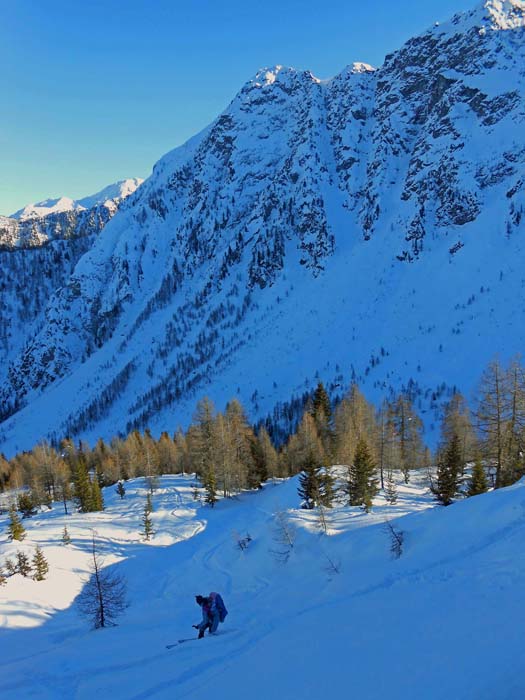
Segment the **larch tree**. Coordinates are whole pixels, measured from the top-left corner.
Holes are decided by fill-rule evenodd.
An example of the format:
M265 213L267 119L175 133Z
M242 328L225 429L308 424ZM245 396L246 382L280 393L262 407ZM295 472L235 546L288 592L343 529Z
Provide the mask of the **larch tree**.
M351 465L354 457L358 442L362 439L372 442L374 438L376 430L375 412L374 408L365 398L355 383L354 383L336 409L334 418L335 426L335 462L339 464Z
M444 408L441 424L441 442L444 446L450 443L454 435L458 437L461 453L461 460L463 465L474 459L478 449L477 438L470 417L470 412L465 399L460 393L455 393L447 403Z
M266 474L266 478L273 479L280 476L279 465L279 460L277 452L271 440L267 431L264 426L259 429L257 436L257 441L261 460Z
M90 576L76 602L80 614L89 620L93 628L97 629L115 625L118 618L124 611L127 606L126 597L126 584L124 578L109 567L105 568L96 548L95 534L92 536L92 562Z
M496 470L496 487L501 487L505 458L505 427L509 417L509 402L506 390L507 386L505 373L498 360L493 360L482 375L478 392L476 415L478 429L481 435L484 457L494 465Z
M422 437L423 425L421 420L414 410L412 403L408 397L402 394L398 396L393 406L394 439L397 445L397 454L399 461L399 467L403 474L405 483L409 483L410 473L411 471L421 466L423 458L424 448Z

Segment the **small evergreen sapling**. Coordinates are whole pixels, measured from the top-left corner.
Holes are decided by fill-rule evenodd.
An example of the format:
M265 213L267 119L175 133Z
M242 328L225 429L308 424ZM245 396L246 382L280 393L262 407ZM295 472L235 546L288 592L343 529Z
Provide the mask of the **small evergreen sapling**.
M10 505L9 514L8 537L11 541L12 540L22 541L25 537L26 532L17 513L16 508L14 504Z
M67 545L71 543L71 538L68 531L67 526L64 526L63 532L62 535L62 544Z
M387 476L384 491L385 497L387 501L390 505L394 505L397 501L398 494L397 493L397 488L393 477L393 473L391 469L388 469Z
M151 517L152 507L151 496L148 492L145 506L143 515L141 520L143 527L141 533L144 537L146 541L150 540L154 533L153 528Z
M151 518L149 512L145 509L144 513L142 517L142 521L143 529L141 533L144 537L147 542L153 537L153 527Z
M0 567L0 586L5 585L7 581L7 579L5 575L1 566Z
M30 561L28 556L23 552L19 550L16 554L16 573L18 573L25 577L29 577L32 571Z
M146 500L145 511L149 514L153 512L153 507L151 494L152 493L148 492L146 498Z
M33 576L34 580L39 581L45 580L46 576L49 571L49 566L41 548L37 544L35 551L35 553L32 560L34 573Z

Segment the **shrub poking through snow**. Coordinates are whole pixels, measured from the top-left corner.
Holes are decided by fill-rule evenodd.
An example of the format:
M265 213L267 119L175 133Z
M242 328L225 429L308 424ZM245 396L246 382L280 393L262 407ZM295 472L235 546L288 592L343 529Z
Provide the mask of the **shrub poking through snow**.
M399 529L395 528L391 523L387 521L386 524L386 528L390 538L390 550L393 558L398 559L400 558L403 552L404 537L404 533Z

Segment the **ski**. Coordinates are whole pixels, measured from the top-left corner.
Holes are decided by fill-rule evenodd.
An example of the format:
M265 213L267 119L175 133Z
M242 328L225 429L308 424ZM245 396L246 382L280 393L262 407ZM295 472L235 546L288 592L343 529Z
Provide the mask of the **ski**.
M191 641L194 641L199 638L192 637L194 638L187 638L181 639L174 643L167 645L166 644L166 649L170 649L175 647L179 645L180 644Z

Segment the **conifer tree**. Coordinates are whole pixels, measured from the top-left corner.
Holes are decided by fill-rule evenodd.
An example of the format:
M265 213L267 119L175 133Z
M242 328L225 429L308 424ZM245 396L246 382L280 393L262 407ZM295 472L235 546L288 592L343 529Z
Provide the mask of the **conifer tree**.
M74 495L80 512L85 513L91 512L94 510L92 501L93 497L93 491L88 472L84 459L80 459L77 465L74 482Z
M180 461L178 448L176 442L172 440L166 431L163 431L157 444L157 460L159 473L164 474L173 474L180 471L179 466Z
M287 458L292 466L292 473L296 473L314 465L319 467L325 464L327 460L321 441L319 437L314 419L308 412L305 412L295 434L291 436L286 446Z
M26 532L17 513L16 508L14 504L12 504L9 509L8 539L13 540L22 541L25 537Z
M333 500L335 495L334 490L334 480L328 467L325 467L322 471L320 477L320 485L319 504L327 508L331 508L333 504Z
M67 503L71 496L71 480L68 466L63 459L60 463L60 470L57 479L58 495L63 505L65 515L68 515L68 508Z
M153 527L151 517L152 508L151 499L150 493L148 493L146 502L142 518L142 522L143 528L142 533L144 536L146 541L149 541L153 534Z
M76 602L80 613L89 619L95 629L113 625L118 617L126 609L126 587L125 580L110 567L104 568L97 551L95 537L93 533L91 577L84 587Z
M202 483L205 490L205 502L213 508L218 499L217 496L217 486L215 474L215 471L213 467L209 467L202 480Z
M372 505L372 501L378 490L378 482L376 476L376 467L367 444L363 438L359 438L353 462L348 471L348 481L347 490L349 498L349 504L353 506L358 505L363 505L368 512Z
M306 509L313 509L319 499L321 472L321 468L312 463L310 465L306 466L299 476L299 481L298 494L302 502L302 507Z
M397 501L397 488L394 480L393 473L390 468L387 472L385 485L384 489L385 497L388 503L394 505Z
M358 442L361 437L371 442L376 432L376 421L374 408L365 398L358 388L357 384L353 383L348 392L338 406L335 412L335 459L337 464L351 465L353 460Z
M33 576L34 580L41 581L45 579L47 574L49 570L49 566L41 548L37 544L35 551L35 553L32 560L34 573Z
M279 475L279 464L278 455L265 428L261 427L257 436L261 457L263 463L267 478L272 479Z
M313 396L311 414L314 419L318 435L323 447L323 450L326 455L331 455L333 450L332 413L330 399L322 382L319 382Z
M437 481L436 485L433 490L439 502L446 506L451 504L458 490L460 477L463 467L460 441L458 435L454 434L446 448L438 458Z
M410 471L419 467L422 463L424 448L421 435L422 435L423 424L421 420L414 410L411 400L406 395L400 395L394 403L392 416L398 465L404 476L405 483L409 483Z
M4 585L6 583L7 579L5 575L1 566L0 567L0 586Z
M152 513L153 512L153 508L151 492L148 492L146 498L146 504L145 509L148 513Z
M302 507L308 509L312 509L317 506L321 505L326 508L331 508L334 496L333 479L328 469L323 469L313 463L305 467L299 478L298 494L303 503Z
M116 488L116 492L120 497L122 499L124 498L126 491L122 480L119 480L118 484Z
M476 415L478 429L482 437L482 444L485 457L490 460L496 466L496 488L500 488L505 458L505 425L509 417L509 404L504 371L498 360L493 360L483 374L479 386Z
M29 577L31 573L31 567L29 559L27 555L23 552L19 550L16 554L16 572L20 574L25 577Z
M478 457L475 461L470 480L469 481L467 494L469 497L481 494L487 492L488 488L488 484L484 468L480 459Z
M464 398L460 393L455 393L448 403L445 405L441 425L441 444L449 444L452 439L454 434L458 437L460 447L462 463L464 465L472 459L477 450L477 442L473 427L470 418L470 413Z
M91 511L104 511L104 503L102 491L99 482L96 477L91 484Z
M68 531L67 526L64 526L63 532L62 535L62 544L67 545L71 543L71 538Z
M28 518L35 514L35 503L33 499L33 493L25 491L19 495L18 500L18 509L22 514L23 518Z

